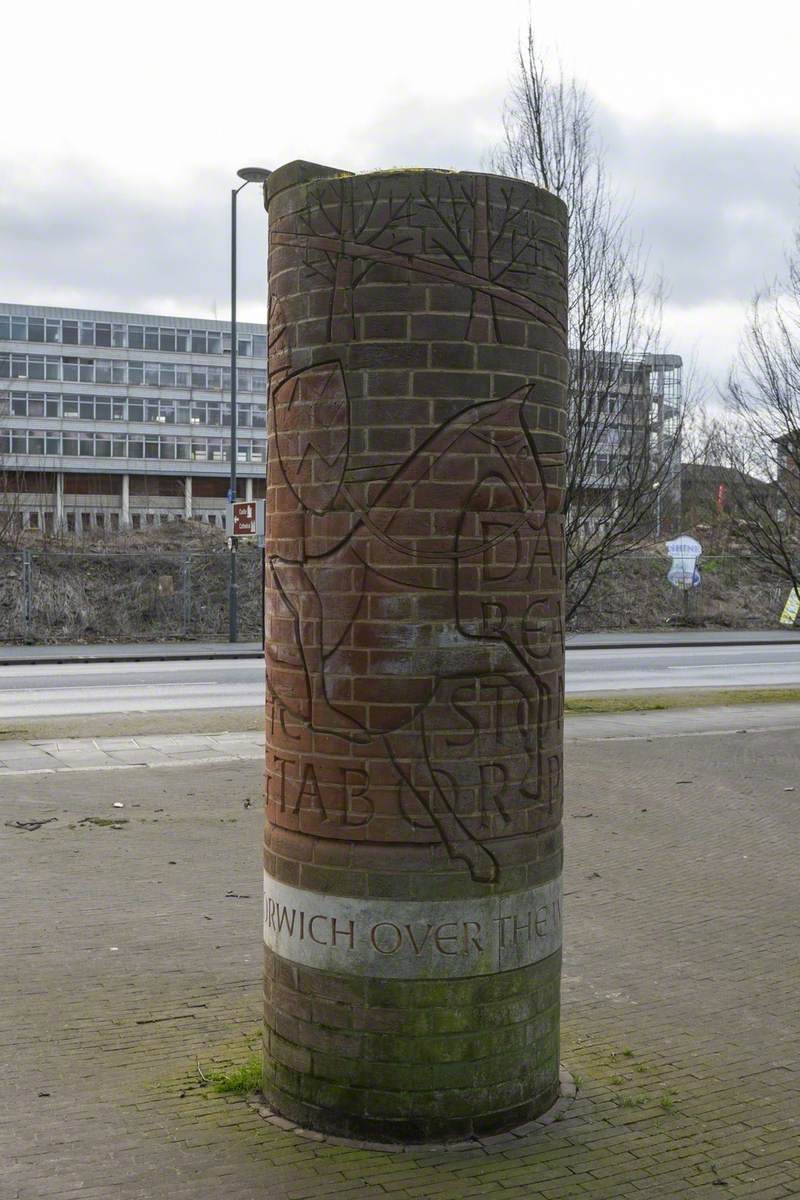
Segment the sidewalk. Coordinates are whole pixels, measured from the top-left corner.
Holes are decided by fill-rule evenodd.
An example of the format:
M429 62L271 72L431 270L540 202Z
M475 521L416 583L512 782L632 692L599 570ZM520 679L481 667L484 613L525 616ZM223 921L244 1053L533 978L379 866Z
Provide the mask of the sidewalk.
M0 645L0 666L40 665L67 662L94 662L253 658L261 658L262 650L258 642L218 642L188 642L88 645ZM685 647L691 645L766 645L800 641L800 629L728 630L674 630L666 627L662 630L642 632L571 633L566 636L566 648L583 650Z
M0 777L22 774L37 774L67 771L116 770L143 767L193 766L263 759L265 738L262 731L197 734L118 736L32 740L0 739ZM800 729L800 705L794 702L602 715L566 715L565 738L568 743L644 738L648 740L713 734Z
M199 1076L242 1062L257 1043L260 1020L260 920L261 764L253 758L188 765L165 745L152 747L177 765L115 771L71 771L4 778L0 784L0 931L4 966L0 979L0 1140L4 1200L545 1200L776 1200L800 1195L800 1018L798 1014L797 850L800 828L797 730L681 736L654 737L637 717L637 737L618 728L607 741L584 740L580 730L599 729L606 718L582 717L570 720L566 772L568 790L562 1060L579 1082L578 1098L560 1122L443 1151L380 1152L308 1138L264 1122L242 1099L215 1094ZM758 718L739 709L735 716L741 731ZM771 706L772 719L784 719L790 706Z

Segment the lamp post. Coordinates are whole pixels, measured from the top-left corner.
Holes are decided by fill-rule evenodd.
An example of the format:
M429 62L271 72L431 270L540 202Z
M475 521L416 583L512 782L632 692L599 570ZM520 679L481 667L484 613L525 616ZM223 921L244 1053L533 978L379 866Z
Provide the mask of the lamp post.
M236 307L237 285L237 198L240 191L251 182L265 182L271 173L269 169L254 167L244 167L236 173L244 182L231 191L231 300L230 395L230 478L228 500L230 504L235 503L237 488L237 320ZM230 555L228 612L229 622L229 642L238 642L237 544L232 532L229 539Z

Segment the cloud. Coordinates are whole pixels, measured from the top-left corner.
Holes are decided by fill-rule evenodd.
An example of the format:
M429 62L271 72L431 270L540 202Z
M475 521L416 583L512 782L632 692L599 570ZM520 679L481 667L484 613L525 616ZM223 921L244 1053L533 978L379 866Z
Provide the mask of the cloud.
M597 117L612 180L622 203L630 202L630 220L650 249L650 265L664 276L669 298L665 319L671 350L688 356L694 351L707 370L719 377L734 351L747 304L755 288L781 271L797 215L796 168L800 161L800 144L790 132L739 131L669 122L624 120L598 107ZM217 167L184 176L179 184L157 189L149 182L127 183L109 169L73 161L52 161L23 176L10 161L0 163L0 260L3 264L3 300L137 311L160 311L226 318L229 311L229 174ZM434 112L419 98L398 99L390 113L377 113L346 139L331 162L354 169L407 164L483 169L500 135L501 89L493 84L476 93L472 104L444 100ZM239 199L239 300L242 319L262 320L265 291L265 216L257 187L250 187Z
M800 141L795 134L755 130L733 131L699 125L619 122L601 113L599 124L607 149L609 169L621 198L630 197L630 217L651 249L651 264L663 273L672 300L680 305L746 303L755 289L782 272L798 215L797 168L800 164Z
M134 192L96 170L56 162L46 179L16 180L0 193L0 257L3 263L3 300L33 303L70 303L80 307L150 311L155 297L169 304L172 311L201 315L227 316L229 307L230 181L221 173L196 178L180 193ZM266 219L258 188L252 187L239 199L240 295L245 304L257 304L263 313L265 290ZM0 178L10 178L0 161Z

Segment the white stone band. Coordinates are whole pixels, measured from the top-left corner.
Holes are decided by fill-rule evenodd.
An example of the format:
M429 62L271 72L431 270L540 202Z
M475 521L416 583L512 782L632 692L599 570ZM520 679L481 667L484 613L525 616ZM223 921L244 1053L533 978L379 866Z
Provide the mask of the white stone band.
M267 946L283 959L326 972L388 978L452 978L488 975L523 967L546 958L562 945L561 877L522 892L475 899L420 901L340 897L299 889L274 880L264 872L264 939Z

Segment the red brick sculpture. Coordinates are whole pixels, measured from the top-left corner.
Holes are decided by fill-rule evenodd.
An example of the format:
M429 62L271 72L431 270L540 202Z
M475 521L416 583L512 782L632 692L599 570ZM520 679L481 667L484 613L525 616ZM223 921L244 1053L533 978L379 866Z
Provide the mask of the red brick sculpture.
M532 1118L551 1106L558 1093L563 669L563 490L566 360L566 220L562 202L529 184L500 177L424 170L360 175L295 161L269 178L270 394L267 505L267 816L265 854L266 1032L264 1091L275 1110L300 1123L339 1133L401 1139L462 1136Z

